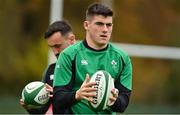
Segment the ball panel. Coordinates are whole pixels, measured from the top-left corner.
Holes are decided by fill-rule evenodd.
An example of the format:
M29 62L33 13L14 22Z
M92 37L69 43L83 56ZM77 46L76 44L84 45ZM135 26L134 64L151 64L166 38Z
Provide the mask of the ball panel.
M97 73L95 78L95 82L97 83L94 87L98 89L96 92L96 96L98 97L94 97L96 101L95 105L94 103L92 103L96 106L94 107L97 107L101 104L98 102L102 102L105 92L106 87L105 89L106 84L105 86L106 82L105 77L103 77L103 73L104 72L100 71L98 72Z
M100 103L98 102L102 101L104 95L103 90L104 92L104 87L103 89L104 85L103 87L105 81L103 76L103 79L102 77L102 73L103 72L99 71L97 72L91 77L90 82L96 82L97 84L92 87L99 89L102 89L100 90L95 91L97 92L92 92L96 94L96 97L93 97L93 102L89 104L93 107L96 108L98 107ZM101 93L98 92L102 91L101 92Z
M111 90L115 87L114 84L114 80L110 75L109 79L109 83L107 84L109 84L107 93L108 99L107 97L106 104L107 106L111 106L112 104L112 103L109 99L109 97L113 97L112 92L111 94Z
M44 85L44 83L43 82L35 81L36 82L32 82L25 86L25 90L29 93L33 92L34 91L40 87Z
M96 92L94 92L97 96L98 97L93 97L93 103L91 102L89 102L90 107L97 111L105 110L107 107L108 109L109 97L111 95L111 91L113 87L114 89L114 83L113 79L109 73L103 70L99 70L101 71L98 71L91 76L90 82L95 82L98 84L94 86L94 87L98 89Z
M38 106L42 105L33 99L39 94L37 93L41 91L40 90L45 86L43 85L39 87L37 86L36 90L33 89L33 91L31 91L27 90L29 91L25 90L28 88L25 88L24 93L23 92L24 96L25 100L24 99L25 104L30 105L28 104ZM29 93L30 92L32 93Z
M99 87L99 91L101 88L101 87L105 89L102 90L105 91L101 93L103 93L103 95L101 98L103 99L98 101L100 102L99 106L96 108L98 112L99 111L106 109L106 102L107 98L106 100L107 96L106 93L107 95L108 83L108 79L110 78L106 77L109 75L104 71L101 71L103 76L102 76L104 79L104 83L103 84L104 86Z
M29 108L38 108L45 104L49 101L49 97L48 94L50 94L46 91L45 86L45 84L44 83L39 81L34 81L36 82L32 82L26 85L22 92L22 98L24 102L27 106Z
M34 99L34 101L38 103L39 104L46 104L48 102L49 96L48 97L49 94L46 90L44 86L39 92Z

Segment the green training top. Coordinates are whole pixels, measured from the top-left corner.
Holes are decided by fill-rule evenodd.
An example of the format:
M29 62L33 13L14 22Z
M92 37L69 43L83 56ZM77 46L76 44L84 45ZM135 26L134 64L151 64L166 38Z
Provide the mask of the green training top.
M68 85L72 78L72 76L75 76L73 89L71 90L75 91L78 90L85 79L87 72L91 77L96 71L100 70L104 70L110 73L112 77L116 80L119 78L119 82L125 87L130 90L131 90L132 86L132 67L130 59L128 55L121 49L116 47L110 43L109 43L107 47L101 50L95 50L89 47L85 41L81 41L65 49L60 55L57 61L56 66L54 80L54 84L53 82L54 87L57 86L63 86ZM73 113L88 113L86 114L95 113L113 113L110 109L99 112L93 111L89 106L88 102L86 100L82 100L72 105L71 109L72 109ZM75 62L75 64L73 67L73 62Z

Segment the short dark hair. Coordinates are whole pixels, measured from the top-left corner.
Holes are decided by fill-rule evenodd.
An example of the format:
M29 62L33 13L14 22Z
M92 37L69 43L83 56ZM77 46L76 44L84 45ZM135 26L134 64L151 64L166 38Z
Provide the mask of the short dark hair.
M87 19L95 15L101 15L105 17L109 16L113 16L113 11L108 7L102 4L98 3L94 3L90 5L89 5L87 10L86 11L86 19Z
M63 36L70 32L72 32L72 29L69 23L68 22L63 20L64 21L57 21L51 24L48 28L46 32L44 33L44 37L45 39L49 37L56 32L61 32L61 33Z

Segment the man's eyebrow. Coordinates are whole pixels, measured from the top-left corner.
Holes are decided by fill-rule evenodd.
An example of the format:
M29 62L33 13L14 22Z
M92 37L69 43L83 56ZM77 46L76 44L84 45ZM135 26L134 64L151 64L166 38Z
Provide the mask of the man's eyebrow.
M61 44L56 44L52 45L47 45L50 47L55 47L63 45Z
M95 24L100 25L112 26L114 24L112 23L107 23L99 22L95 22Z

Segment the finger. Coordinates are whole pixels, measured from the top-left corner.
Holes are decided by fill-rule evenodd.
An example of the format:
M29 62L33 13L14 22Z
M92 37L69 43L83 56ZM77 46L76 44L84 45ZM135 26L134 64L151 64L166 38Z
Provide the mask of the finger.
M119 94L119 90L115 88L115 94L119 95L117 94Z
M46 89L46 92L47 90L50 94L51 93L54 91L52 89Z
M25 105L24 101L20 100L20 104L23 105Z
M84 96L87 97L95 97L96 95L97 94L90 92L92 93L84 92L82 94L84 98Z
M45 83L45 87L50 88L51 86L49 84Z
M90 83L89 84L90 79L89 74L86 74L86 77L82 85L80 86L83 87L90 87L95 84L96 84L96 82Z
M89 79L90 79L88 74L86 74L86 77L82 85L80 86L83 87L84 87L85 84L88 83Z
M111 90L112 96L109 97L109 102L110 100L109 105L109 106L113 105L115 101L116 101L119 94L119 93L118 89L115 88Z
M89 82L90 81L90 77L89 74L86 74L86 82Z
M115 102L117 98L113 97L109 97L109 99L111 102Z
M92 92L97 90L97 88L87 87L86 87L81 90L84 92Z
M83 99L88 100L86 101L92 102L93 100L93 99L89 97L83 96Z
M90 82L85 84L84 83L84 87L93 87L91 86L98 84L95 82Z
M86 83L88 83L90 79L89 74L86 74L86 77L84 81Z
M108 106L112 106L115 102L117 98L113 97L109 97L109 100L107 104Z
M20 102L24 102L22 98L21 97Z
M53 92L53 88L49 85L46 83L45 85L46 91L51 92Z
M54 96L51 94L47 95L52 98Z
M113 96L113 97L117 98L119 94L119 90L115 88L111 90L111 92Z
M45 85L46 89L54 90L53 89L53 87L52 87L46 83Z

